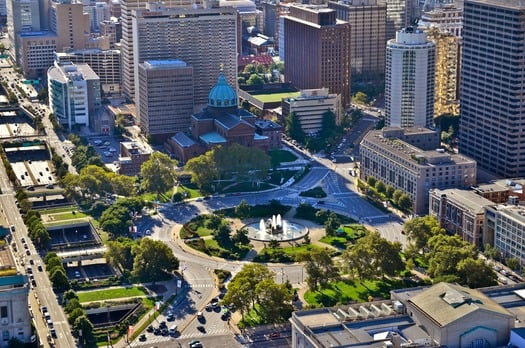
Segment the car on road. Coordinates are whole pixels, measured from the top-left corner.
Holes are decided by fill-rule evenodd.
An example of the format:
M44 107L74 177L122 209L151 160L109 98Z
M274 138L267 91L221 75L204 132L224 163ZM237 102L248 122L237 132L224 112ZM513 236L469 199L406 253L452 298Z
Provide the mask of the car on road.
M175 320L175 318L174 314L170 312L166 317L166 320L169 322L171 322Z
M156 329L151 325L149 325L146 330L146 331L151 333Z
M269 337L270 339L279 338L280 336L280 332L274 332L270 334L269 333Z
M50 333L53 338L57 338L56 328L55 330L55 328L51 328L50 331Z
M38 271L42 272L43 270L43 269L41 265L38 265L37 267Z
M26 255L29 256L31 255L31 253L29 249L26 250Z
M74 272L74 274L76 278L80 278L81 276L80 272L78 270Z
M147 338L145 334L141 334L139 337L139 341L143 342L147 340Z
M206 333L206 328L204 326L200 325L198 327L197 325L197 330L201 332L202 333Z

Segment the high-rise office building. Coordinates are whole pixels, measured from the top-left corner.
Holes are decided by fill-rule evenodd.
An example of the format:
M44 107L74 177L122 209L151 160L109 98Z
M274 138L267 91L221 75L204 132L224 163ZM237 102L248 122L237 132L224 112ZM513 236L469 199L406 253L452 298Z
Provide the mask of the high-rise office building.
M19 44L17 41L17 34L23 32L32 32L41 30L40 15L40 5L39 0L7 0L6 4L7 20L7 33L10 43L9 53L11 57L15 62L19 63Z
M380 3L386 4L387 8L386 33L386 40L394 39L398 31L411 25L412 13L413 4L418 2L415 0L380 0Z
M134 75L135 71L134 64L134 50L132 26L132 11L139 9L144 9L150 1L148 0L143 1L139 0L120 0L120 8L122 27L121 54L122 54L122 88L125 96L130 99L135 98L135 82ZM199 0L182 0L172 1L170 0L166 2L166 7L171 7L192 8L192 6L200 6L203 2Z
M385 61L385 52L386 38L385 34L386 26L386 4L377 2L377 0L370 0L360 1L357 3L350 0L345 0L341 1L328 1L329 8L336 9L337 19L349 22L351 26L351 37L350 41L351 53L351 62L350 62L352 78L357 79L361 78L366 79L381 77L384 75Z
M217 71L222 67L223 72L229 83L233 86L237 86L237 11L232 8L189 9L173 8L165 8L160 4L151 4L151 9L144 9L133 11L133 18L134 76L136 76L139 64L147 60L180 59L193 67L194 87L194 103L196 109L201 109L201 106L207 104L209 91L215 84ZM135 92L138 85L137 79L135 77Z
M385 109L386 125L394 127L409 127L420 126L429 127L433 126L435 69L435 44L427 39L426 34L422 31L409 27L397 32L396 39L388 41L386 51L385 86Z
M443 4L423 12L420 20L418 23L418 27L437 27L442 32L447 32L452 34L457 37L462 38L463 18L463 9L456 4L452 3L450 4Z
M184 62L176 59L168 60L153 60L138 64L138 81L137 106L139 124L144 134L155 138L156 142L162 142L176 133L188 131L191 123L190 119L193 113L194 98L193 93L193 68Z
M296 87L302 89L311 89L328 88L331 94L340 94L343 108L350 106L350 78L351 74L350 67L350 23L336 19L336 11L325 6L301 5L295 4L290 6L290 14L284 17L284 28L285 74L286 80L291 82Z
M500 0L464 0L463 49L460 94L461 111L459 141L460 152L468 155L477 160L479 166L496 174L506 177L516 177L525 176L525 110L523 86L525 82L525 71L523 67L525 27L525 3L520 1Z

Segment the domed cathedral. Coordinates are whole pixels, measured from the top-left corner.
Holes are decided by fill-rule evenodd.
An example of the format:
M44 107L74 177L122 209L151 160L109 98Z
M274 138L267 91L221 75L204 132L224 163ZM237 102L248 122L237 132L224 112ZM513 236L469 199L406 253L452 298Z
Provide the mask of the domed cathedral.
M168 139L167 146L178 160L183 163L194 157L204 154L214 146L219 145L227 146L235 143L249 147L256 147L266 151L281 146L282 127L272 121L260 119L248 111L238 107L238 99L236 91L229 85L221 68L217 83L211 90L209 94L207 107L191 116L191 126L189 132L180 132Z

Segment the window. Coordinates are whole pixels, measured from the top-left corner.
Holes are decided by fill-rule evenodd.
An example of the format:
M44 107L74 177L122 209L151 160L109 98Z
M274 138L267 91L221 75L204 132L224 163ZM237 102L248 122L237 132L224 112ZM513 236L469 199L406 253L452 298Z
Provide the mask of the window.
M9 339L9 332L10 331L6 330L4 331L3 332L3 341L8 341Z
M7 318L8 316L8 307L6 306L1 306L0 309L0 318Z

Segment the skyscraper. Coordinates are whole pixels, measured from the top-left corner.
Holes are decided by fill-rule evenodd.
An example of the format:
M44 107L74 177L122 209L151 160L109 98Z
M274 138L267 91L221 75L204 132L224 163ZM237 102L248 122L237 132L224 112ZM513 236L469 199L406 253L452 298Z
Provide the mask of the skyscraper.
M199 110L201 105L207 104L209 91L216 83L216 75L222 65L224 74L230 84L236 87L237 83L237 12L232 8L191 9L171 8L165 8L160 4L150 4L151 9L141 9L133 12L133 34L134 60L133 64L135 71L133 75L137 77L138 65L148 60L180 59L193 67L194 89L194 105ZM138 82L135 77L135 91L137 90Z
M190 119L193 112L193 68L181 60L170 59L168 60L153 60L138 64L138 78L139 79L137 105L140 126L144 134L154 137L156 141L161 142L178 132L187 132L191 123Z
M517 177L525 175L525 109L523 85L525 84L525 71L523 67L525 52L524 40L525 34L525 5L524 1L499 0L464 0L463 51L460 90L461 111L459 140L461 153L467 154L477 160L480 167L505 177Z
M365 79L382 77L384 75L385 61L385 52L386 38L385 34L386 26L386 4L377 2L377 0L367 0L357 3L350 0L345 0L341 1L328 1L329 8L335 9L338 19L349 22L351 26L351 37L350 41L351 49L351 63L350 61L352 79L361 78Z
M144 9L150 1L148 0L143 1L139 0L121 0L120 4L121 10L122 34L121 46L122 62L122 88L125 96L130 99L134 98L135 89L134 84L134 75L135 71L134 66L134 51L132 25L132 12L137 9ZM180 0L176 1L167 1L166 5L170 7L184 7L191 8L193 4L196 6L202 3L200 0Z
M395 39L389 40L386 50L385 85L385 109L386 125L396 127L433 126L435 69L435 44L427 39L426 34L420 30L409 27L398 32Z
M343 108L349 107L351 101L350 94L350 24L336 19L336 11L323 6L303 5L294 4L290 6L290 14L284 18L285 77L296 87L302 89L309 89L328 88L331 94L340 94Z

